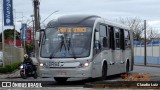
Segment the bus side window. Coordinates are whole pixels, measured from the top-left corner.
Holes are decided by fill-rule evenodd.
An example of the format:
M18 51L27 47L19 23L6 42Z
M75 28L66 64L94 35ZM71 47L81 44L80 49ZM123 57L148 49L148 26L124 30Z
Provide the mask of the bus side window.
M108 43L107 40L108 42L107 38L108 34L107 36L107 27L104 25L100 25L100 40L102 48L107 48L108 47Z
M114 29L115 33L115 44L116 48L120 48L120 30L117 28Z
M114 31L112 26L108 26L109 36L109 49L110 47L113 51L115 49L114 36Z
M125 30L124 32L125 36L124 34L125 38L125 48L131 48L131 44L129 31Z
M124 38L124 29L120 29L120 49L125 50L125 46L124 43L125 45Z

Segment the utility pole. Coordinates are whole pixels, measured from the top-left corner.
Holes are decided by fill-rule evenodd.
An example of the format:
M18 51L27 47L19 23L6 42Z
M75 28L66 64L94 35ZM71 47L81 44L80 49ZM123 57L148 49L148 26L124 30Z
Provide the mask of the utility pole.
M40 31L40 15L39 15L39 5L40 5L40 3L39 0L33 0L33 5L34 5L34 25L36 26L34 27L34 31L36 31L34 32L34 37L36 34L35 32L37 32ZM37 58L38 57L38 52L39 52L39 46L38 46L38 43L36 43L36 41L34 40L34 45L35 45L34 51L36 51L34 52L35 55L34 55ZM35 38L34 39L35 39Z
M146 46L146 20L144 20L144 63L145 67L147 64L146 55L147 57Z
M39 31L40 29L40 21L39 8L39 4L40 4L39 0L33 0L34 6L34 13L35 27L35 31Z

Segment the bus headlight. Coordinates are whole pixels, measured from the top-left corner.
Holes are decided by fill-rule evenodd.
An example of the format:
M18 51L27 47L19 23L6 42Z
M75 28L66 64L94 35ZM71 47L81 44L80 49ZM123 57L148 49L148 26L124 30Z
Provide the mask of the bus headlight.
M42 63L40 63L40 66L43 67L45 65Z
M89 65L88 61L87 63L84 63L85 68L86 67L90 66Z
M84 67L88 67L89 66L89 62L85 62L87 63L81 63L81 65L79 66Z

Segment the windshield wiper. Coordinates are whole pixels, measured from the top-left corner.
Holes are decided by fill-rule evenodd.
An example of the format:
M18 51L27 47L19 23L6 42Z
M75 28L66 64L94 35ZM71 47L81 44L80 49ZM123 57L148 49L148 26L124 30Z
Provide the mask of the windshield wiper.
M61 41L58 46L57 46L55 50L52 51L49 58L51 59L54 58L55 52L57 52L59 49L62 43ZM53 56L53 54L54 54L54 55Z
M72 46L71 45L71 41L69 37L68 43L70 44L67 44L68 50L69 52L70 48L71 47L72 47L71 50L73 57L75 60L77 58L74 51Z
M76 59L77 58L74 51L72 46L70 45L72 45L71 42L70 38L69 38L67 46L68 50L68 53L70 49L71 51L74 59ZM65 40L66 42L66 37ZM71 46L71 50L70 48Z
M60 48L60 52L62 48L64 45L65 50L66 50L68 46L68 51L69 53L70 46L72 47L71 50L73 57L75 60L77 58L75 54L72 46L71 45L71 43L70 39L68 43L67 44L66 38L63 34L59 35L61 36L61 41L57 47L56 46L56 50L55 50L51 53L49 58L51 59L54 58L55 54L55 52L57 52ZM68 44L69 42L69 46Z
M60 49L60 51L61 51L63 45L65 45L65 43L64 43L64 35L62 34L57 35L61 37L61 42L58 44L58 46L56 47L56 50L53 51L52 53L51 53L49 58L52 59L54 57L56 51L57 52ZM65 47L66 50L66 47ZM61 49L60 48L61 48ZM54 55L53 54L54 54Z
M63 39L65 39L64 36L61 36L61 43L60 48L61 46L60 52L62 48L64 45L64 47L66 51L66 47L65 43L66 45L66 40Z
M62 49L63 44L66 51L67 47L68 49L68 54L70 49L71 43L70 37L68 41L68 43L66 37L67 35L62 35L61 39L62 37L61 49ZM74 59L76 59L77 58L74 52L73 48L72 46L71 51Z

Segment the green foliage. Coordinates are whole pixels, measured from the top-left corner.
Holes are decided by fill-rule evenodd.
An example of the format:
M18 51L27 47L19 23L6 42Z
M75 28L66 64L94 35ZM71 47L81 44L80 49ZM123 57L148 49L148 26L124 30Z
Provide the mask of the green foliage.
M13 68L12 70L11 65L7 65L5 66L7 70L7 72L12 72Z
M14 30L12 29L8 29L4 31L4 36L5 40L13 40L14 38ZM20 39L20 32L16 31L16 39ZM0 42L2 42L2 33L0 33Z
M0 67L0 73L7 73L7 68Z
M19 63L15 63L10 65L6 65L5 67L0 67L0 73L7 73L12 72L17 69L18 69L21 63L20 61Z
M28 44L27 46L26 44L26 52L29 53L33 51L33 45L32 44Z

